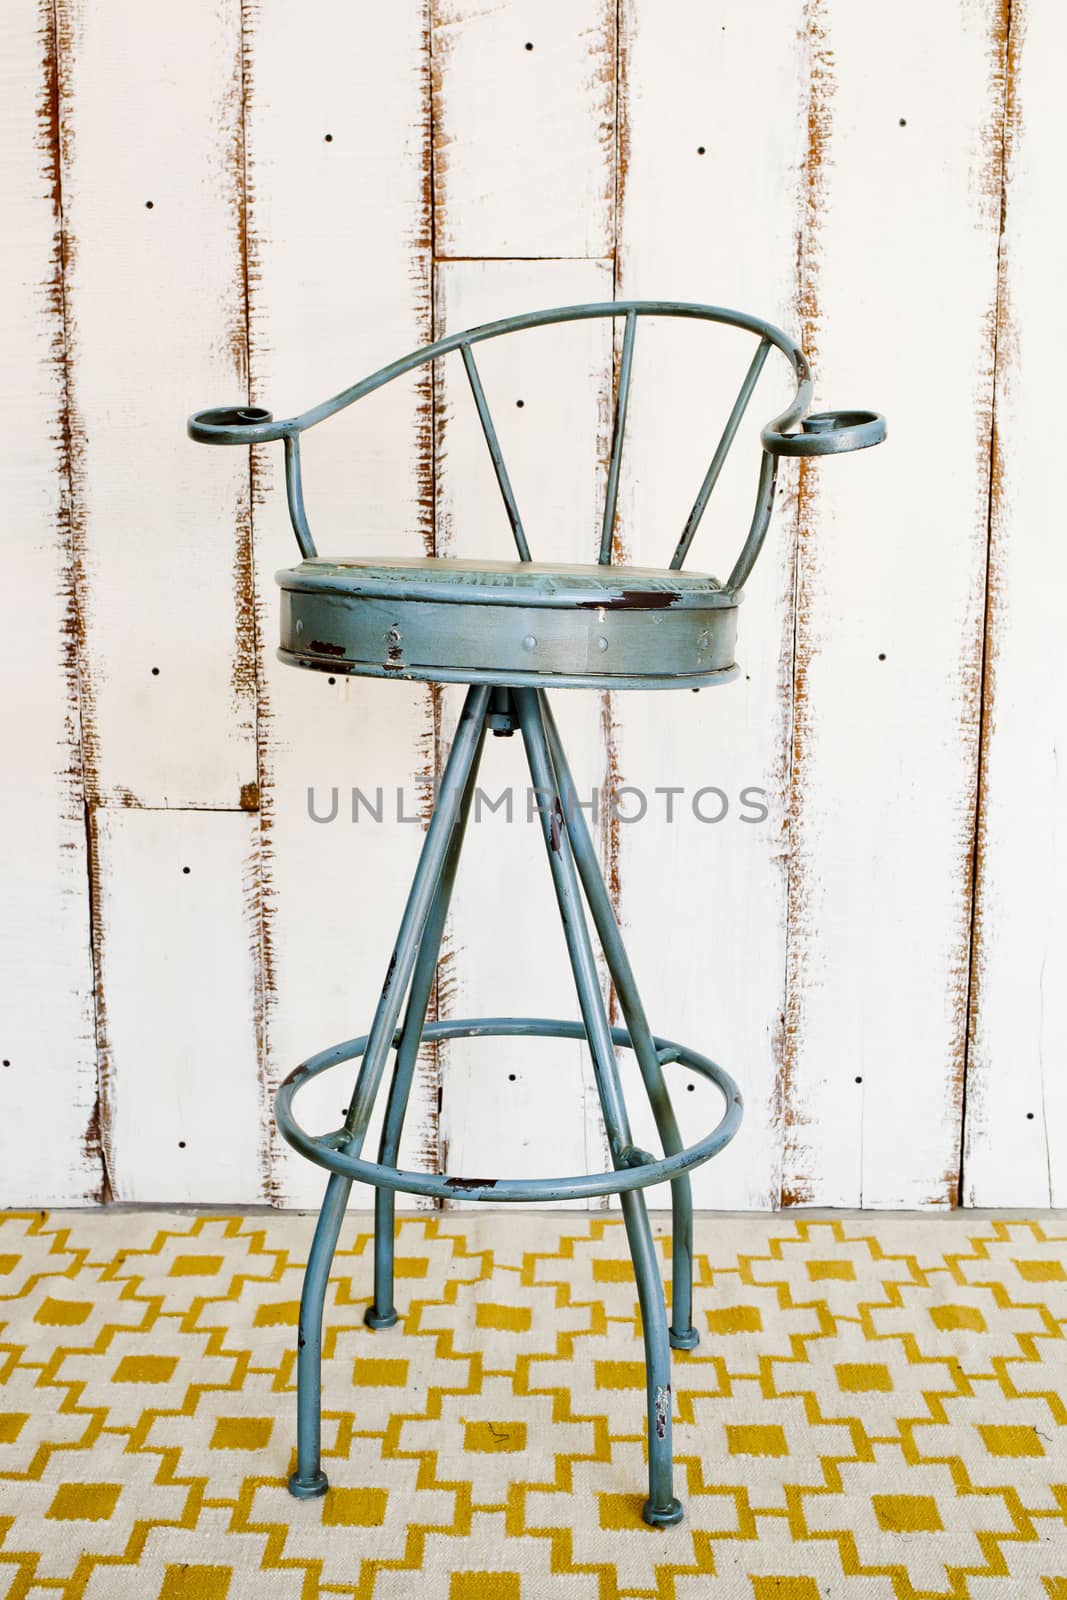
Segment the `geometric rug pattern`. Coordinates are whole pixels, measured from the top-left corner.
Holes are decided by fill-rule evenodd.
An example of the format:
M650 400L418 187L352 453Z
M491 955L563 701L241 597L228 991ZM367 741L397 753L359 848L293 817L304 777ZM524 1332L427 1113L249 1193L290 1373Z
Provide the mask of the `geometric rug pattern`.
M464 1211L408 1214L397 1222L398 1327L371 1332L361 1322L370 1291L372 1232L366 1212L347 1217L327 1299L324 1383L326 1499L296 1503L285 1490L295 1439L294 1350L299 1286L314 1219L271 1213L214 1216L126 1211L0 1214L0 1592L18 1600L316 1600L320 1598L450 1600L962 1600L974 1596L1067 1600L1067 1224L1055 1215L1032 1221L969 1215L698 1216L695 1265L698 1350L674 1354L675 1459L685 1522L653 1531L639 1518L645 1487L643 1371L635 1286L617 1213ZM655 1214L656 1248L669 1266L668 1217Z

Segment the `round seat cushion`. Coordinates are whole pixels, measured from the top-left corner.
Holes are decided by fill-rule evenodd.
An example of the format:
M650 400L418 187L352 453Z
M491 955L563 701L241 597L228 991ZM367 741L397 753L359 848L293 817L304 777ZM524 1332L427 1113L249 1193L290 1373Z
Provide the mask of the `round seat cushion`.
M280 658L292 664L327 672L426 680L571 687L632 688L699 687L733 678L738 596L707 574L638 567L457 560L445 558L315 558L276 574L282 591Z

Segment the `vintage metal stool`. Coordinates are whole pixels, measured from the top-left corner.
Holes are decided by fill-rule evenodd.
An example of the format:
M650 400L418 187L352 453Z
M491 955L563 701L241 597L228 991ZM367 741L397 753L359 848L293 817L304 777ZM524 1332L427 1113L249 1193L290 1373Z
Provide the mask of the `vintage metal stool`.
M651 1525L671 1525L683 1516L672 1482L670 1346L691 1350L699 1341L691 1316L692 1208L688 1172L720 1151L741 1124L741 1098L730 1075L705 1056L650 1032L545 691L550 686L595 689L698 688L733 679L737 608L770 519L779 455L828 455L878 444L885 436L884 418L867 410L806 415L812 387L805 354L786 334L759 318L707 305L621 300L519 315L446 337L393 363L301 416L277 422L262 408L225 408L199 412L188 423L192 438L213 445L283 440L289 511L303 561L282 573L281 659L312 670L470 684L369 1034L322 1051L299 1065L283 1083L276 1100L277 1121L287 1142L331 1173L309 1260L301 1304L298 1365L298 1454L289 1487L296 1497L320 1496L328 1486L320 1461L320 1362L322 1315L329 1271L353 1179L376 1185L374 1298L364 1320L374 1329L393 1326L394 1192L489 1202L532 1202L619 1194L636 1276L647 1370L649 1493L643 1516ZM457 349L463 361L520 559L477 562L441 559L327 559L317 556L302 500L299 435L391 380ZM583 1020L493 1017L424 1023L486 728L522 734ZM516 1034L587 1039L614 1163L611 1172L524 1181L425 1174L396 1168L399 1142L420 1041ZM625 318L598 565L544 566L532 558L474 358L476 343L529 328L596 317ZM609 565L637 320L647 315L703 319L752 332L757 347L668 568L620 568ZM680 570L772 346L791 362L797 387L790 408L764 429L756 503L747 537L726 582ZM315 1075L356 1058L362 1061L344 1125L334 1132L311 1136L295 1118L293 1097ZM670 1062L714 1081L726 1100L723 1117L706 1137L684 1149L662 1072ZM665 1153L660 1159L633 1145L614 1054L615 1045L634 1049ZM669 1329L642 1189L667 1180L672 1186L672 1325ZM601 941L626 1027L610 1027L595 967L579 882ZM361 1158L362 1144L390 1050L396 1051L377 1163Z

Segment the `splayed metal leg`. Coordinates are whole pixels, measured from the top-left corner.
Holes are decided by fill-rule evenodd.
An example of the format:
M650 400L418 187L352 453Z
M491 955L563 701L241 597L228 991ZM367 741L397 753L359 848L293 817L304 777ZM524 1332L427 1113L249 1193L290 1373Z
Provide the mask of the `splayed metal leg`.
M420 944L388 1098L379 1150L379 1163L389 1166L396 1166L399 1147L454 882L479 769L485 733L483 726L475 751L440 881ZM377 1330L393 1326L399 1318L394 1303L394 1248L395 1190L380 1188L375 1190L374 1298L364 1315L366 1325Z
M634 1148L619 1078L610 1029L581 902L570 835L544 725L542 692L524 689L513 691L534 787L539 795L541 822L604 1117L613 1167L620 1169L640 1165L653 1158ZM644 1198L637 1189L622 1193L621 1204L637 1282L645 1354L648 1406L649 1496L642 1510L645 1520L655 1526L673 1525L683 1518L682 1506L673 1493L670 1349L662 1288Z
M572 852L633 1046L665 1153L670 1157L684 1148L657 1052L586 821L546 694L538 693ZM672 1317L669 1335L673 1348L693 1349L700 1339L692 1321L692 1248L693 1230L691 1184L685 1172L672 1182Z
M411 982L417 955L444 873L451 839L461 810L469 775L481 744L490 690L475 684L468 692L410 891L343 1129L333 1142L336 1150L359 1156L406 990ZM336 1173L331 1177L314 1238L302 1292L297 1363L298 1411L297 1466L289 1481L290 1492L301 1499L321 1495L329 1485L321 1467L321 1335L323 1307L330 1269L351 1185L351 1181Z

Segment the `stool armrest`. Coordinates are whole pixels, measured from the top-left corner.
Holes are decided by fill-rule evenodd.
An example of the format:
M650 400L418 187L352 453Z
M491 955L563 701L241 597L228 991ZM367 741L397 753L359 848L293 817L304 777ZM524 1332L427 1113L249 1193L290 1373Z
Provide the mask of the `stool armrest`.
M881 414L864 410L834 411L798 416L796 400L791 410L762 430L763 455L755 508L748 536L725 587L735 593L742 589L761 550L769 524L775 494L778 459L782 456L821 456L868 448L883 442L886 436L886 420ZM783 431L799 420L802 431L797 434Z
M811 456L841 453L872 447L883 442L886 436L886 421L884 416L871 410L834 410L800 417L802 432L796 433L784 432L780 426L781 418L766 426L761 435L764 449L774 455Z
M803 356L797 365L798 387L791 407L763 429L761 435L763 452L757 497L749 534L724 588L737 593L743 588L761 550L769 524L775 492L778 460L783 456L809 457L836 454L872 447L883 442L886 436L886 421L884 415L868 410L838 410L804 415L811 387ZM789 432L799 421L801 432Z
M214 445L246 445L266 442L285 437L298 426L293 420L276 422L270 412L260 407L236 406L211 408L194 413L187 421L187 433L196 442Z
M289 419L276 422L269 411L255 407L222 407L196 412L187 421L187 432L194 441L214 445L253 445L282 439L284 447L287 503L291 522L302 556L306 559L314 558L317 553L304 506L299 441L302 419Z

